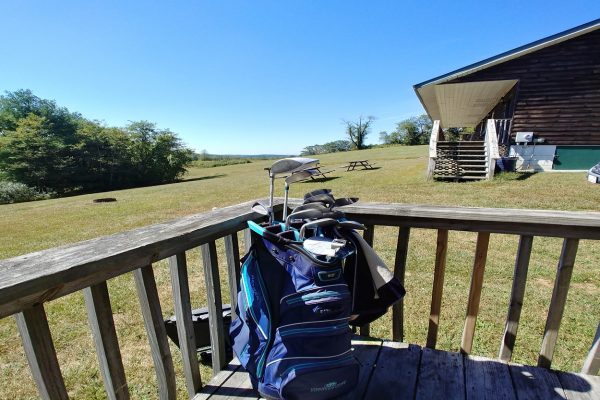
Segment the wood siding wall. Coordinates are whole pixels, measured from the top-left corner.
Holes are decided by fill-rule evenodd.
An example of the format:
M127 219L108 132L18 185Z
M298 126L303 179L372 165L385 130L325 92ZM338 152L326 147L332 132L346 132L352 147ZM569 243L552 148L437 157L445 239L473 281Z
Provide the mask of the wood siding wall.
M455 80L450 83L508 79L518 79L517 102L514 111L511 138L519 131L533 131L537 138L546 138L546 144L561 145L581 145L600 144L600 29L587 34L489 68Z

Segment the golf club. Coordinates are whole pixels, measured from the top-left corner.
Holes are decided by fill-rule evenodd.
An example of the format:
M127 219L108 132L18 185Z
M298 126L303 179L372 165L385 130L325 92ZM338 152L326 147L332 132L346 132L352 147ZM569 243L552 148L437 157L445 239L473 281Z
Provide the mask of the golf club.
M322 218L324 219L320 219L313 221L308 222L303 225L300 229L300 230L299 234L302 241L305 237L305 232L307 228L320 227L337 225L338 221L334 219L330 218Z
M270 181L269 204L270 223L273 223L274 219L273 205L274 191L274 181L277 176L286 175L295 172L307 169L314 168L318 165L319 161L318 159L305 158L301 157L293 157L291 158L286 158L275 161L271 166L269 173Z
M304 170L296 172L285 178L284 195L283 221L286 221L287 216L288 212L288 207L289 187L291 183L298 182L309 178L314 174L309 170Z

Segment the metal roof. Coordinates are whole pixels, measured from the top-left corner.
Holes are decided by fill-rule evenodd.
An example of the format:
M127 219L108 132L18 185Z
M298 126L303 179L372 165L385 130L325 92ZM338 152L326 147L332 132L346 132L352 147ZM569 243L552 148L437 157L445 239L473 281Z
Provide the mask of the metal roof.
M590 22L550 36L483 60L431 79L414 85L415 90L427 85L440 84L493 66L525 55L542 49L591 32L600 28L600 18Z

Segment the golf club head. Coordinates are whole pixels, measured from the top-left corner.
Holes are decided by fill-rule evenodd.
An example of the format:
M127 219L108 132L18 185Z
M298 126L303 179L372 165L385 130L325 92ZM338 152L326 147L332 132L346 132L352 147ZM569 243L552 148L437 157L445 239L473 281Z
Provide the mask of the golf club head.
M304 204L317 202L318 203L322 203L329 207L330 207L334 206L335 202L334 197L329 194L319 194L310 197L304 200Z
M331 194L332 190L330 189L318 189L313 191L312 191L305 194L304 196L304 200L305 200L316 195L323 194Z
M362 224L358 222L354 221L341 221L338 223L338 227L343 229L352 230L366 230L367 228Z
M316 159L298 157L293 157L291 158L286 158L275 161L271 166L270 171L271 176L275 177L279 175L292 173L298 171L313 168L317 166L320 160Z
M306 219L317 219L322 218L324 213L330 211L325 207L321 207L324 209L312 208L306 209L298 211L295 211L289 215L288 220L297 219L305 220Z
M324 218L305 223L300 229L300 230L299 234L301 239L305 239L305 233L306 229L310 228L321 227L334 226L338 224L338 221L334 219L330 218Z
M303 171L298 171L293 173L287 177L285 179L285 183L289 185L289 184L301 181L308 179L313 175L313 171L311 170L301 170Z
M299 206L294 209L293 212L294 213L305 210L310 209L319 209L323 212L329 211L329 210L324 204L320 203L307 203Z
M359 199L360 198L338 198L340 199L335 199L335 201L333 207L339 207L356 203Z
M255 212L265 216L270 215L270 212L269 207L262 202L258 201L252 205L251 209Z

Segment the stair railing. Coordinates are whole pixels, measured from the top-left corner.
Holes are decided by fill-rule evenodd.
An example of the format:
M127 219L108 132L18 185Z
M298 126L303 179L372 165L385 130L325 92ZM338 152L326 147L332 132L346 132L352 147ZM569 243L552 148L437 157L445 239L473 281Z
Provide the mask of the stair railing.
M495 121L494 119L488 119L487 121L485 139L485 146L487 165L487 172L486 179L493 179L494 175L496 160L500 158L498 144L498 140Z
M437 154L437 143L439 139L439 135L441 130L440 124L441 125L439 120L435 120L433 123L432 129L430 137L429 148L429 160L427 172L427 180L431 180L433 178L433 174L435 169Z

